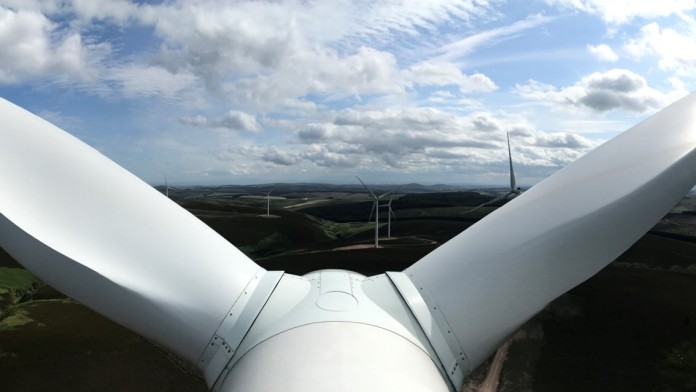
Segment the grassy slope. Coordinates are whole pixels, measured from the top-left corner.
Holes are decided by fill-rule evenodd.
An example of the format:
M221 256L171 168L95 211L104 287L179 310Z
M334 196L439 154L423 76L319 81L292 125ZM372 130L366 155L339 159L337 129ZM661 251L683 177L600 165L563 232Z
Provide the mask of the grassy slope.
M11 291L31 290L41 284L41 281L25 269L17 268L0 267L0 295L5 294Z
M9 391L206 391L202 380L181 370L139 336L111 322L74 301L64 300L35 301L21 305L13 310L14 322L7 325L0 324L0 390Z
M696 374L693 363L685 363L682 368L671 366L668 361L674 358L673 351L688 351L696 341L696 276L640 270L606 269L571 292L583 301L584 312L577 318L544 321L545 342L535 375L534 391L581 391L600 390L623 391L681 391L696 390Z

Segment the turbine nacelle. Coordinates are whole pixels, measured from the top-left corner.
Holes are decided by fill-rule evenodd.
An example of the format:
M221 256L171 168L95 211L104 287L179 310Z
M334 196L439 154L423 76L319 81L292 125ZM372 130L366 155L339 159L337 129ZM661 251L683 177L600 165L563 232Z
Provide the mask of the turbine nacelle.
M340 270L321 270L302 276L283 275L270 295L262 288L250 296L262 298L268 295L264 306L241 343L227 358L229 363L213 362L207 367L203 366L206 381L214 391L264 391L301 389L307 392L337 390L337 380L349 380L351 390L445 391L451 391L469 370L465 357L443 364L431 342L432 336L442 336L444 328L431 321L423 328L394 282L405 283L408 279L401 273L389 273L368 278L355 272ZM219 350L224 350L225 344L219 342L226 333L223 329L216 334ZM271 376L260 376L256 369L273 372ZM434 316L425 310L424 319L435 320ZM235 327L223 324L222 329ZM375 368L374 363L384 364ZM443 346L439 350L449 350Z

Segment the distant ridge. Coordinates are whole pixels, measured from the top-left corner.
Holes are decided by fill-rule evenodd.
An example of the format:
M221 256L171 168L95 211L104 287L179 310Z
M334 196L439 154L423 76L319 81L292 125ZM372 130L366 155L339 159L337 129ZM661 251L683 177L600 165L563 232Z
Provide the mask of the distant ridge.
M225 185L199 185L177 186L175 190L194 190L198 192L248 193L261 192L267 192L268 188L273 188L277 192L285 193L300 192L358 192L363 194L364 190L360 184L299 183L266 183L262 184L240 185L233 184ZM495 189L500 188L495 186L465 185L438 184L430 185L425 185L417 183L408 183L406 184L375 184L374 188L387 191L398 189L398 192L403 193L447 192L483 189ZM158 189L164 189L164 185L160 184L154 187Z

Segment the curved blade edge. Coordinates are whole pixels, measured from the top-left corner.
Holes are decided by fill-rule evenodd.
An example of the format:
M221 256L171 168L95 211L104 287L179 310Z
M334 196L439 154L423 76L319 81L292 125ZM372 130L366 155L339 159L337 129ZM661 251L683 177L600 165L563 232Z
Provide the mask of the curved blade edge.
M213 333L248 283L261 268L223 238L195 217L159 192L79 140L44 120L0 98L0 246L40 278L59 290L115 321L165 346L194 363L198 360Z
M555 298L592 276L626 250L668 212L696 183L696 95L691 95L620 135L538 184L426 256L404 271L419 287L423 287L443 314L473 366L477 366L522 324Z

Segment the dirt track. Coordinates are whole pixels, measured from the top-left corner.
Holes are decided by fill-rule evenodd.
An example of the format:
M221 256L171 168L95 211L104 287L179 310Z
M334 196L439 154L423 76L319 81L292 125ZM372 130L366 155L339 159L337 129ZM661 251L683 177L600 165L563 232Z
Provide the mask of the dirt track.
M519 330L514 336L506 341L497 351L491 364L486 377L482 384L474 392L496 392L499 382L501 372L511 345L515 340L523 338L527 335L524 330Z

